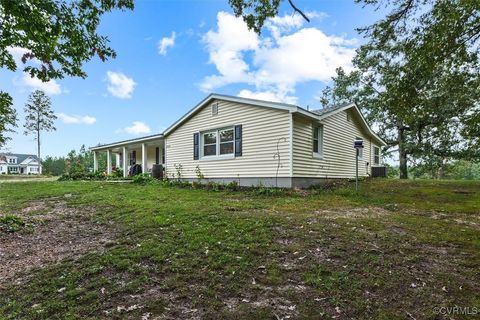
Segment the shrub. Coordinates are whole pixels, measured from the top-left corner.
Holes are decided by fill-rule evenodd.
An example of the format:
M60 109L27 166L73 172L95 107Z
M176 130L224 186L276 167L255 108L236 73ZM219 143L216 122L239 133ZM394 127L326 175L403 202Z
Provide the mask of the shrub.
M192 183L192 187L195 189L203 189L204 187L204 186L201 182L197 181L193 181Z
M123 169L119 167L113 167L112 170L112 174L111 172L110 177L115 178L123 178Z
M16 232L20 230L25 227L25 223L22 218L19 217L14 215L7 215L3 217L0 217L0 230L11 233Z
M140 184L144 184L151 183L157 180L152 177L148 174L146 173L142 173L144 174L141 174L133 176L133 183Z
M206 189L212 191L220 191L222 188L224 186L219 183L213 182L214 181L209 181L205 186Z
M230 191L236 191L240 190L240 187L238 182L237 181L233 181L225 185L225 189L229 190Z

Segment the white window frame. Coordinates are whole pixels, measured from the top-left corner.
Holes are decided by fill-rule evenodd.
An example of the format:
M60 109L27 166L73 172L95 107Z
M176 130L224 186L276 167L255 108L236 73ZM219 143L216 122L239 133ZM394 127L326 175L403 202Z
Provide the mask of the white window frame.
M10 170L8 171L13 172L18 172L18 167L10 167Z
M324 155L324 126L321 124L313 126L312 139L312 156L315 158L319 159L323 159ZM317 144L318 142L317 148L318 152L314 152L313 149L315 142L314 135L316 131L318 133L318 137Z
M374 146L373 146L373 164L376 165L380 165L381 163L381 152L380 147ZM378 162L379 163L375 162L376 158L375 151L378 150Z
M11 164L16 164L17 163L16 158L9 158L8 160L10 161L7 161Z
M200 134L200 155L199 160L203 161L216 160L231 159L235 158L235 130L233 125L228 127L224 127L216 129L201 131ZM232 141L233 145L233 149L232 153L224 154L220 155L220 131L233 130L233 139ZM212 155L204 156L204 135L209 133L216 133L216 154ZM212 143L208 145L213 145Z

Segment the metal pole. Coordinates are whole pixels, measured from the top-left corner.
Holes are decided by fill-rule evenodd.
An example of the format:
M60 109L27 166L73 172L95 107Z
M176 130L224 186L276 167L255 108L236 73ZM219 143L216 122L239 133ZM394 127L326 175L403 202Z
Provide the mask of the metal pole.
M359 150L360 149L356 148L356 190L358 193L358 162Z

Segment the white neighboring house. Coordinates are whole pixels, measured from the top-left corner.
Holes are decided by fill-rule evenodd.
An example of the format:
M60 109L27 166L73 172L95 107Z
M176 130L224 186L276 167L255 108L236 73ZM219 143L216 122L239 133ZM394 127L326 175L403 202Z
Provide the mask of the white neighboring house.
M382 169L383 165L381 154L381 150L386 144L370 127L357 106L353 103L339 105L317 110L308 110L295 105L215 94L211 94L203 100L163 132L155 135L101 145L91 148L94 153L94 170L98 170L98 152L107 152L107 174L112 171L112 155L115 155L115 166L122 168L126 177L130 165L141 164L143 172L151 172L153 164L161 164L165 169L165 175L169 178L178 178L193 181L201 177L206 180L227 183L233 181L245 186L260 185L290 187L304 187L320 183L328 179L355 178L356 151L353 147L354 140L362 139L364 146L358 159L360 176L372 175L372 167Z
M41 166L36 155L24 154L0 153L0 174L41 174Z

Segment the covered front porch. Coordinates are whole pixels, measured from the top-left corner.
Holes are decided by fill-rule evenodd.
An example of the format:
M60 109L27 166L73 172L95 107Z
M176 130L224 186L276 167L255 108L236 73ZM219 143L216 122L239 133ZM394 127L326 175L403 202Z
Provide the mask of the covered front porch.
M151 173L152 171L153 165L164 165L165 159L165 152L164 139L162 134L150 136L101 145L89 149L93 152L94 160L94 171L105 170L107 174L111 174L114 166L123 170L123 176L127 178L130 168L134 165L139 164L142 168L142 173ZM103 152L106 153L106 168L99 168L99 154Z

